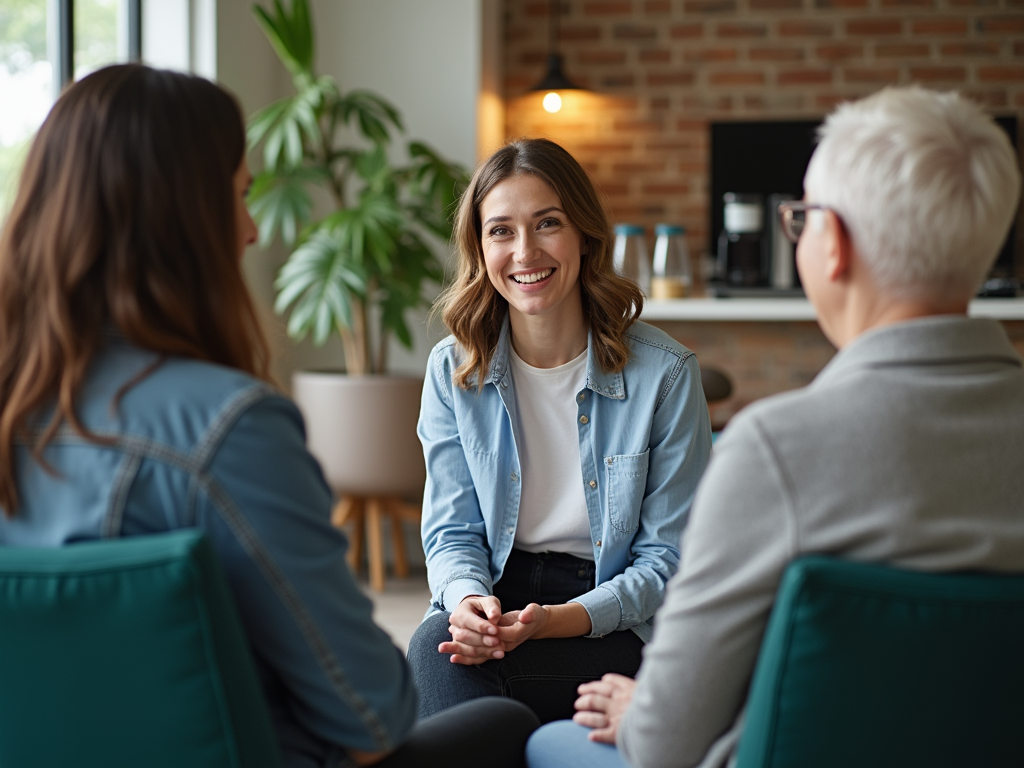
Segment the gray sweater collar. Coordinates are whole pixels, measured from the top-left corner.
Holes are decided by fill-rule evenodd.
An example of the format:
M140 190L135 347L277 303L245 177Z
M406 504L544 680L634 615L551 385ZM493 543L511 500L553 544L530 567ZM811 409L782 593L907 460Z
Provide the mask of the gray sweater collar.
M831 360L816 378L816 382L832 381L850 372L867 368L967 364L981 362L1001 363L1020 367L1022 362L1000 323L994 320L981 318L970 318L960 315L941 315L914 319L870 330L855 338Z

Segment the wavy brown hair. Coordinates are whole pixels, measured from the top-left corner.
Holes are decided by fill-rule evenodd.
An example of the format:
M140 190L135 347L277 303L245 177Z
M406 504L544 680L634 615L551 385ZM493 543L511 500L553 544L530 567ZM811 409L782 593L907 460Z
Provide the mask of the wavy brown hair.
M455 281L439 298L436 306L448 328L465 351L466 357L454 373L454 383L468 389L474 380L482 388L509 304L491 284L484 262L480 208L485 197L500 182L521 174L532 174L546 182L556 193L570 222L582 233L587 250L581 257L579 277L584 318L590 331L597 361L606 372L622 371L630 356L624 333L639 317L643 304L643 295L634 283L617 275L613 270L611 253L613 240L607 216L592 182L581 166L564 148L546 139L519 139L501 148L478 168L460 202L456 216L455 241L458 253L458 267Z
M198 77L130 64L100 69L69 88L56 102L29 150L14 203L0 237L0 504L9 517L18 508L15 443L30 438L34 458L46 467L41 452L63 422L94 443L104 441L87 431L76 416L75 403L106 328L114 329L134 345L167 356L180 356L230 366L268 380L269 352L239 264L233 177L246 152L243 120L235 99L215 84ZM29 426L52 406L55 411L38 434L29 435Z

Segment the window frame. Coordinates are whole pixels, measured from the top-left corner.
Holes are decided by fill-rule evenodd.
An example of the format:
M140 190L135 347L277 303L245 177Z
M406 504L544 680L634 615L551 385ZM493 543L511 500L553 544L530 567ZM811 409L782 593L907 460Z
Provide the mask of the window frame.
M55 38L51 43L55 76L54 80L55 98L74 80L74 0L51 0L51 12L55 14L55 23L53 27ZM140 63L142 55L142 0L125 0L127 4L128 44L128 61Z

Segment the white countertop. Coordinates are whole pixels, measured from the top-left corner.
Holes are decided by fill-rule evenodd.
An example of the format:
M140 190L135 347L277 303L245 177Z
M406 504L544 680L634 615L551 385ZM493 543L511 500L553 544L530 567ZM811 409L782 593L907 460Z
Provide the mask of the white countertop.
M802 298L691 298L693 299L646 300L641 319L649 321L815 321L815 313L809 302ZM987 298L971 301L969 312L971 316L986 317L1003 320L1024 320L1024 298Z

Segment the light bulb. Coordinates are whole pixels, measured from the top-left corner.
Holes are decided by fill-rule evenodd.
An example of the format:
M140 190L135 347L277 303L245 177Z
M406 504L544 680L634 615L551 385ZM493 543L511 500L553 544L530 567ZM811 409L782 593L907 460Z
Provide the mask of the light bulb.
M562 108L562 100L558 93L554 92L548 92L543 99L543 106L546 111L550 113L556 113Z

